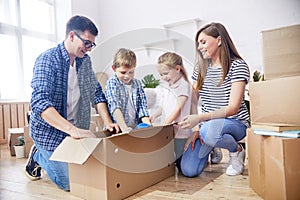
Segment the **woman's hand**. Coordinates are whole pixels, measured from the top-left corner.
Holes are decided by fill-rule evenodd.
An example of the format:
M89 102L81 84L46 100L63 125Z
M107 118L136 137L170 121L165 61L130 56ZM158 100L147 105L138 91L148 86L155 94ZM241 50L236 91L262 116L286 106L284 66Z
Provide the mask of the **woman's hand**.
M181 126L181 128L192 128L199 124L200 120L199 115L197 114L192 114L194 115L189 115L185 117L184 117L183 121L178 123L179 126Z
M195 144L195 143L197 139L200 139L201 142L201 140L200 136L199 131L194 131L190 136L187 141L185 145L184 150L185 151L187 150L190 144L191 144L191 148L193 152Z

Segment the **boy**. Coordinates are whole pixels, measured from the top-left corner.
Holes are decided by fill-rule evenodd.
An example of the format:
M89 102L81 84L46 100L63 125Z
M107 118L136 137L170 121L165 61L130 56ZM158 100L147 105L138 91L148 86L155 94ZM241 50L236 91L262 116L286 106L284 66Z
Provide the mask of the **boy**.
M134 78L134 72L136 65L136 56L134 52L129 49L121 48L116 53L114 57L112 68L115 73L107 82L105 88L105 94L107 101L108 108L113 121L117 123L120 127L123 132L130 132L134 128L141 122L151 125L149 118L148 108L146 98L146 96L140 80Z

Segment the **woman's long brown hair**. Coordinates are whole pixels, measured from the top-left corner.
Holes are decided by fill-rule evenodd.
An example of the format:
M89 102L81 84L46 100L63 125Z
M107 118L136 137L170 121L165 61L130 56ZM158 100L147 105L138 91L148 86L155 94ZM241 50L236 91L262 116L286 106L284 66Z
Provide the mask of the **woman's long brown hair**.
M241 59L242 59L237 50L226 29L222 24L213 22L213 23L208 24L203 27L196 33L195 42L196 50L197 54L196 59L196 63L195 67L199 68L198 69L198 75L197 80L196 89L201 90L205 77L206 77L207 69L212 60L208 59L204 59L201 53L198 49L199 44L198 39L199 36L202 32L207 35L216 38L220 36L221 38L220 52L219 57L222 66L222 78L220 81L219 85L221 85L225 79L227 75L231 65L232 60Z

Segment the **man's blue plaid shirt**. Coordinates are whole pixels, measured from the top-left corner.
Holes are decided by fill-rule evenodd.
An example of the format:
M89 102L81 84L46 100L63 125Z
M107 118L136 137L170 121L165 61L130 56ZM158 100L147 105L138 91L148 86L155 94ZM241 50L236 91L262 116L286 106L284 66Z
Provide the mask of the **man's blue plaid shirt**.
M66 120L67 116L67 101L68 79L68 74L70 66L70 59L62 41L58 46L48 50L39 56L36 61L34 66L33 75L31 86L33 90L30 104L32 112L30 118L30 134L36 145L43 149L52 151L58 146L67 135L67 134L51 126L41 118L41 113L50 107L54 107ZM78 114L78 122L74 126L85 129L89 129L90 123L90 118L91 104L94 105L102 102L106 102L105 96L99 83L96 78L92 68L90 57L86 55L82 58L76 58L76 69L78 78L78 82L80 90L80 96Z

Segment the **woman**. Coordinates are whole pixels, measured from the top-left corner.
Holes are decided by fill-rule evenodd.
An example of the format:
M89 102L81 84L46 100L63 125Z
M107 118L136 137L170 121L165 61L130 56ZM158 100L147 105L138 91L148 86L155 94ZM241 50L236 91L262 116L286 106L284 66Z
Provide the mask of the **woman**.
M191 177L200 175L207 163L209 154L214 147L229 149L230 160L229 165L226 171L226 175L237 175L242 174L244 166L245 152L242 146L238 144L238 141L243 139L246 135L246 130L249 125L249 115L244 100L245 87L249 80L249 69L245 61L241 58L227 31L223 25L219 23L212 23L205 26L198 31L195 38L197 57L197 64L192 77L197 81L196 87L199 91L202 104L202 113L200 114L186 116L183 121L178 124L183 128L192 128L198 124L201 130L192 134L185 146L185 151L182 158L181 165L182 174Z

